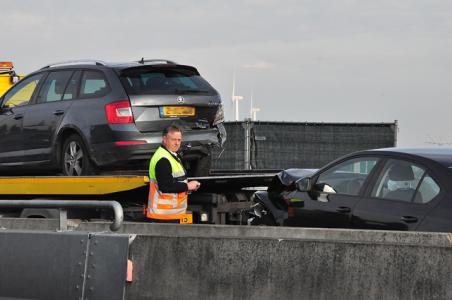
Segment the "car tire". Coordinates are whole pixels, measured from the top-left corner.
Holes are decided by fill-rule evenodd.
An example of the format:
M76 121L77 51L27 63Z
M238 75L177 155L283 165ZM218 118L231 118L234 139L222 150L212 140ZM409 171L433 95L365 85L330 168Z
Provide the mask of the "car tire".
M63 145L62 149L61 162L62 172L64 176L76 176L93 175L95 174L93 165L91 161L87 150L80 136L74 134L65 139Z

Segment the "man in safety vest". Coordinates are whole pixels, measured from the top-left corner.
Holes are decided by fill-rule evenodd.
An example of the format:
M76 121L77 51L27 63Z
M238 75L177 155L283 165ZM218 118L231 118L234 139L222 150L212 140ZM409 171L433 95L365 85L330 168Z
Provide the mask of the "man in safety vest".
M180 149L182 138L182 132L180 128L174 125L171 125L164 129L162 136L162 146L159 147L150 160L149 172L150 184L150 188L146 213L146 217L155 222L163 222L178 223L180 219L184 217L187 209L187 195L188 191L196 191L200 186L200 182L196 181L188 181L180 157L176 152Z

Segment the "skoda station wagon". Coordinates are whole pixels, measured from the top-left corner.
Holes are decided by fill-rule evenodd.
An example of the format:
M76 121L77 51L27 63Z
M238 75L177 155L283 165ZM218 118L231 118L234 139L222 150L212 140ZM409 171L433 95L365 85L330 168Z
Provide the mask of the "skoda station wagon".
M220 95L199 73L196 68L165 60L142 60L137 62L119 63L107 63L100 61L72 61L48 65L30 74L6 92L0 99L0 175L10 172L45 172L50 171L70 176L88 175L107 172L147 170L150 156L160 146L162 130L170 124L181 126L184 134L182 149L185 165L190 175L199 176L208 174L211 160L210 155L212 147L220 146L224 143L226 135L223 125L223 110Z

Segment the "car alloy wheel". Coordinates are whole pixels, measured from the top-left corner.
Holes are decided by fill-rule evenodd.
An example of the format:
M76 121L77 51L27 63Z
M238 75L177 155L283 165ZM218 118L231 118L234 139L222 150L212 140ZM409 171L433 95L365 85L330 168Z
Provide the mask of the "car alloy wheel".
M82 139L79 135L74 134L65 139L63 145L61 155L62 171L65 176L78 176L93 175L96 173L94 167L91 162L90 158Z
M65 173L70 176L79 176L83 174L84 160L84 153L82 147L75 141L71 141L66 148L64 155L64 161Z

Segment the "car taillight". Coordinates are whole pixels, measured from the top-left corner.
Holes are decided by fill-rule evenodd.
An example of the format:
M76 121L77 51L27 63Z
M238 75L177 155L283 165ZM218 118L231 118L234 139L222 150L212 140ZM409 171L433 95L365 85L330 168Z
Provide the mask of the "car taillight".
M108 123L111 124L116 124L133 123L134 121L131 109L130 101L126 100L125 101L121 101L110 103L105 106L105 111Z
M138 145L144 144L148 143L144 140L130 140L128 141L116 141L114 142L116 146L121 146Z

